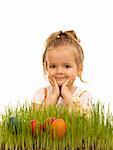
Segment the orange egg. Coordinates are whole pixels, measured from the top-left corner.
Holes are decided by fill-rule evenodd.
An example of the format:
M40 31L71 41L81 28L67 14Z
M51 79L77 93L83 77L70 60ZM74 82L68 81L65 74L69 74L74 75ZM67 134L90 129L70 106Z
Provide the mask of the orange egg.
M50 134L52 137L52 139L58 138L56 139L61 139L65 136L66 132L66 127L67 129L66 122L62 119L56 119L52 124L50 132Z

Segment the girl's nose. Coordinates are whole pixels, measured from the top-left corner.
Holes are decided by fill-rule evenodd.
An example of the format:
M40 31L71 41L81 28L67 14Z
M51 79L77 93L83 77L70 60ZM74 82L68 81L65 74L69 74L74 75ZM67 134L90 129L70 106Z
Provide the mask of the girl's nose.
M58 67L56 71L58 73L63 73L63 71L62 67Z

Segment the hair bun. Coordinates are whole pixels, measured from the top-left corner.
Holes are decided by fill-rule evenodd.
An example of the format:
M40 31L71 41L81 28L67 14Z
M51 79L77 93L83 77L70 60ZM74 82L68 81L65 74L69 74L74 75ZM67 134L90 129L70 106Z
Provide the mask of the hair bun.
M77 36L74 30L68 30L70 31L65 31L65 33L68 33L74 36L77 41L80 42L80 40Z

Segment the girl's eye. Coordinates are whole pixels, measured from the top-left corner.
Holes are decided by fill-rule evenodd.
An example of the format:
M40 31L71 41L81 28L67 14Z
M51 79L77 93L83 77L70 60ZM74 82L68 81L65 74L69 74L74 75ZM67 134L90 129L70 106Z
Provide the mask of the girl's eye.
M49 68L55 68L55 65L50 65Z
M71 68L71 66L69 65L65 65L65 68Z

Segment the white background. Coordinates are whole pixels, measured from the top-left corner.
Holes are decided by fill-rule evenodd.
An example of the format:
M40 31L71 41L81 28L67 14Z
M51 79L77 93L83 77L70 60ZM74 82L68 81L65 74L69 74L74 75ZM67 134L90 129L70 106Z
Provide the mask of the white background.
M41 57L44 50L44 42L50 33L59 30L67 30L71 29L75 30L78 36L81 40L81 43L84 49L85 56L84 69L84 73L83 75L84 79L89 81L89 84L85 84L78 82L79 86L83 87L89 90L92 94L94 98L94 102L101 100L105 105L107 109L109 101L112 112L113 104L113 52L112 54L113 44L112 46L113 39L112 4L112 0L47 0L0 0L0 112L4 112L4 107L10 104L12 105L16 105L18 100L23 103L27 98L30 102L36 89L46 84L42 71L42 62Z

